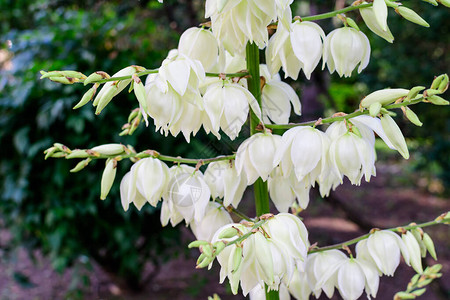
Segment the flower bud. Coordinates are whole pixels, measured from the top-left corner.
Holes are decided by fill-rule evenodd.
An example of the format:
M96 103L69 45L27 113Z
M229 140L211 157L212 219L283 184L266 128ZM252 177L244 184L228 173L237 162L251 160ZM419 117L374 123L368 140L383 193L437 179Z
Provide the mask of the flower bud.
M370 116L375 117L379 114L382 107L382 104L379 102L374 102L376 103L372 103L369 107L369 112Z
M387 24L387 20L382 20L381 17L380 10L378 10L376 14L374 6L366 8L360 9L360 13L365 23L370 30L390 43L393 43L394 38ZM382 3L377 3L381 7ZM386 27L384 29L384 23L386 23ZM380 20L382 25L377 21ZM386 16L387 19L387 13Z
M446 74L444 74L444 77L439 85L438 90L442 93L443 93L448 90L449 84L449 76Z
M430 25L422 18L415 12L411 9L404 6L400 6L396 8L396 12L409 21L425 27L430 27ZM384 3L384 0L380 0L383 1Z
M110 155L110 156L123 154L125 150L125 147L121 144L105 144L103 145L97 146L91 149L91 151L97 152L101 155Z
M239 268L241 264L242 258L242 248L240 247L234 247L229 258L228 263L228 268L232 274L236 273Z
M446 100L439 96L435 95L428 97L425 99L435 105L449 105L450 103L450 102Z
M384 106L389 104L395 101L400 98L407 96L409 92L409 90L398 88L396 89L386 89L380 90L373 92L365 97L361 102L360 105L365 108L369 107L374 103L379 103Z
M101 71L99 72L95 72L90 75L84 80L84 84L85 86L90 83L102 80L102 79L106 79L111 77L106 73Z
M438 6L438 2L435 0L422 0L422 1L432 4L434 6Z
M421 127L423 124L419 119L417 115L408 107L405 107L405 115L411 123L412 123L417 126Z
M89 157L89 154L84 150L74 149L76 150L71 151L71 153L66 156L66 159L81 158L85 158Z
M437 260L437 257L435 249L434 244L430 236L426 233L424 233L423 238L423 242L426 248L432 257L436 260Z
M412 233L409 231L402 235L402 239L406 247L409 254L409 259L405 259L406 264L410 264L417 273L422 273L423 271L421 259L420 247L419 244L416 239Z
M75 173L80 171L86 167L90 162L92 160L91 158L87 158L87 159L80 161L74 168L70 170L71 173Z
M382 30L386 31L387 29L387 25L388 9L385 0L374 0L373 3L373 9L375 16L375 18L378 24Z
M240 232L234 227L230 227L221 231L221 232L218 237L219 239L230 238L231 238L237 235Z
M105 200L111 188L115 178L117 169L117 161L113 159L111 159L107 161L106 166L103 173L101 181L101 193L100 198L101 200Z
M93 97L95 94L97 89L97 85L95 85L89 89L83 96L81 100L73 107L73 109L77 109L83 106L93 99Z
M206 241L201 240L197 240L192 242L188 245L189 250L190 249L193 248L197 248L204 245L208 245L209 243Z
M140 79L137 78L138 82L135 81L134 84L134 89L135 95L139 103L142 110L147 113L148 109L147 106L146 93L145 88L143 84Z
M386 135L391 142L394 146L397 151L406 159L410 158L409 157L409 153L407 145L404 137L400 129L391 116L387 115L383 115L380 119L381 119L381 123L382 127L386 134Z
M354 20L348 17L346 17L345 20L349 26L359 31L360 31L360 29Z
M411 89L405 99L405 101L409 101L416 98L419 93L420 92L426 88L422 86L416 86Z
M436 1L443 5L447 7L450 7L450 0L438 0Z

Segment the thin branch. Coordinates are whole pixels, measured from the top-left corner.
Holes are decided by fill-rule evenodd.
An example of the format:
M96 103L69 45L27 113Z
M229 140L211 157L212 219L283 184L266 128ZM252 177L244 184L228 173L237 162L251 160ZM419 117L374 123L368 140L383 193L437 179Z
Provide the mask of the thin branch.
M222 200L220 199L215 199L215 202L219 203L223 208L229 212L231 212L242 219L243 219L250 222L254 222L255 220L247 216L246 214L239 210L231 206L231 205L227 207L225 206L224 205Z
M265 124L265 128L276 129L288 129L293 128L299 126L310 126L319 125L341 121L350 119L358 116L365 115L369 115L369 109L364 109L363 111L359 110L349 114L325 118L323 119L320 118L316 120L298 123L282 124ZM416 104L422 102L424 98L420 97L411 101L405 101L400 103L384 106L385 109L394 109Z
M311 21L325 19L335 17L336 15L346 13L351 11L369 7L373 6L373 3L365 3L367 4L352 5L348 7L338 10L326 13L311 16L305 17L303 17L299 18L303 21Z
M437 218L435 220L419 224L405 226L386 229L385 230L396 232L402 232L405 230L409 230L417 228L422 228L439 224L449 224L450 220L450 213L446 212ZM369 233L364 235L350 240L345 242L333 245L317 248L312 249L307 253L309 254L326 251L336 249L342 249L343 247L355 244L360 241L368 238L372 233Z

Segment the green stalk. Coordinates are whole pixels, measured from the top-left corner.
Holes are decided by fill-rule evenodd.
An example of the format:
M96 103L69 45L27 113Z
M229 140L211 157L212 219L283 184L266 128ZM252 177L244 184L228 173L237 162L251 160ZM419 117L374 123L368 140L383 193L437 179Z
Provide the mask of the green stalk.
M260 62L259 53L259 49L255 43L248 43L246 49L247 68L249 75L247 82L249 91L251 92L258 102L261 108L261 90L259 66ZM263 182L260 177L254 184L254 194L256 210L256 214L259 216L270 212L269 205L269 199L267 182ZM256 128L259 123L258 117L251 110L250 117L250 134L253 135L257 133ZM279 300L279 291L273 291L267 292L267 284L265 287L266 300Z

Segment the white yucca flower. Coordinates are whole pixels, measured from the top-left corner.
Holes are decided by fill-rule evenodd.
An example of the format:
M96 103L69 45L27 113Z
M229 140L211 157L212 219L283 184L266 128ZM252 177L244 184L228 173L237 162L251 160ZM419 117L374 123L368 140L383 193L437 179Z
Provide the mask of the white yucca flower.
M227 161L220 161L218 162L214 162L209 164L204 174L204 178L210 189L213 198L223 198L223 204L226 208L230 205L237 208L242 198L247 185L247 178L244 174L238 175L237 172L234 161L231 162Z
M255 42L261 49L267 44L268 38L267 26L273 21L277 19L277 9L276 2L272 0L231 0L227 1L219 0L206 0L205 17L211 19L212 30L215 36L232 55L236 54L245 49L247 42Z
M353 71L359 63L358 72L359 74L369 63L371 50L369 41L365 34L351 27L343 27L334 30L328 34L324 42L323 63L323 70L326 64L330 73L334 73L335 70L340 76L350 77Z
M318 64L323 52L323 41L325 38L325 34L318 24L307 21L302 22L296 21L287 27L279 24L277 31L271 38L268 46L266 50L266 59L269 69L272 74L277 74L282 66L286 77L290 77L296 80L301 68L307 79L310 79L311 74Z
M139 211L146 202L155 207L158 203L166 190L169 179L169 169L166 164L157 159L149 157L151 158L145 158L140 160L133 165L131 169L123 178L120 185L120 193L122 206L126 212L129 208L129 204L133 203Z
M311 127L298 126L287 131L283 134L280 145L274 158L274 166L280 165L285 175L289 175L293 170L299 182L306 178L306 180L312 185L321 174L325 173L326 163L325 163L330 143L330 139L326 134L319 130Z
M247 177L247 184L252 185L260 176L265 182L274 168L273 161L278 147L281 141L281 136L275 135L267 132L265 133L258 133L253 135L242 143L237 150L235 163L238 174L244 173Z
M375 0L373 7L364 8L360 9L360 13L365 23L370 30L390 43L393 43L394 38L387 24L387 8L386 4L384 0ZM368 2L363 2L364 5Z
M337 287L341 295L344 300L357 300L365 290L369 299L371 295L375 298L377 293L379 284L379 278L376 267L363 261L359 261L358 259L351 258L347 258L339 267L337 274Z
M376 266L381 273L392 277L400 262L400 254L402 253L406 262L409 262L409 253L402 239L396 234L390 231L384 230L377 231L370 235L368 239L357 242L356 248L357 258L371 263Z
M285 124L289 122L289 118L291 114L291 103L295 114L301 115L301 103L295 91L289 84L282 82L280 76L277 74L272 77L266 65L260 65L260 73L265 79L265 83L262 89L262 115L264 123L270 123L270 121L276 124Z
M185 55L193 60L197 60L201 62L205 70L210 70L213 66L217 64L219 52L219 48L218 43L216 39L210 30L205 29L196 27L188 28L181 36L178 46L178 52Z
M161 222L163 226L167 225L170 219L172 225L174 226L184 219L187 225L193 221L200 222L204 216L210 199L211 194L208 186L204 180L203 175L200 171L197 171L191 167L182 165L173 167L169 169L170 179L166 192L163 196L163 203L161 211Z
M209 85L203 97L204 107L206 113L209 118L211 127L210 129L213 134L220 138L219 130L221 129L233 140L237 137L243 125L247 119L250 106L252 110L261 120L261 111L257 102L253 95L239 84L226 81L221 82L217 82Z
M293 275L288 285L288 289L290 293L294 296L295 299L300 300L309 300L310 298L311 292L312 292L308 284L307 276L306 272L300 271L296 268L295 267Z
M334 289L337 284L337 272L339 268L348 258L344 253L338 250L330 250L327 251L315 253L308 255L305 270L309 286L311 290L317 298L321 296L322 289L329 299L334 295Z
M182 99L195 105L199 105L199 99L201 99L199 88L199 83L205 79L205 72L201 62L197 60L194 60L185 55L178 52L178 50L173 50L169 52L168 57L163 61L161 66L158 71L159 79L160 80L158 85L162 92L164 93L168 91L170 86L178 94L183 97Z
M294 173L291 172L291 175L287 177L283 174L281 167L276 167L269 176L268 183L269 194L272 201L277 209L280 213L284 213L288 212L289 208L292 207L296 199L297 199L299 205L302 209L306 209L309 203L309 194L311 187L310 182L306 180L298 181Z
M190 225L191 228L197 240L201 240L211 242L212 239L217 230L227 224L234 223L229 213L219 204L215 202L209 202L206 208L204 217L199 221L194 220Z
M408 231L404 234L402 234L402 241L403 241L405 245L409 255L409 259L404 261L409 265L411 265L416 272L420 274L423 273L422 261L421 256L421 251L420 246L417 240L414 236L410 231Z
M329 151L329 162L332 170L337 178L340 178L342 184L342 177L347 176L352 184L359 185L363 176L368 183L372 175L376 176L375 163L376 154L375 152L374 145L367 139L361 135L360 131L356 128L351 131L347 130L345 124L337 122L328 128L326 132L331 140Z
M262 282L260 285L258 285L249 292L249 299L252 300L266 300L265 286ZM289 292L289 291L286 285L282 283L279 288L279 300L290 300L291 298Z

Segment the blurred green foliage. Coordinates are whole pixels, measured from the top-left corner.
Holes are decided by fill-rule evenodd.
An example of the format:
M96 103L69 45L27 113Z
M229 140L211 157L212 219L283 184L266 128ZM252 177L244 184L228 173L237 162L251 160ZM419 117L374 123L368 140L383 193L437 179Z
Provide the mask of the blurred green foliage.
M140 138L136 136L120 138L118 134L130 111L137 106L135 100L124 93L97 118L91 106L75 111L71 109L86 90L82 85L65 86L45 80L39 80L39 70L73 69L89 74L100 69L113 73L128 65L134 64L157 68L169 49L176 47L180 30L190 25L188 17L179 22L170 19L188 9L185 5L175 4L169 12L156 1L82 1L34 1L0 1L1 46L0 101L0 176L1 180L0 225L10 230L13 239L3 248L12 250L17 246L24 246L31 251L38 248L50 257L53 267L61 271L83 255L95 259L105 270L124 278L131 288L139 288L142 281L142 274L146 261L158 265L174 255L181 245L178 228L161 228L158 210L147 205L139 214L134 207L124 213L119 200L119 181L131 165L127 162L120 163L116 184L105 202L99 200L100 177L103 167L100 161L75 175L68 172L77 162L51 159L44 162L43 151L57 141L67 144L71 148L86 148L105 143L115 142L138 144L142 147L157 147L159 151L171 152L176 139L166 140L158 134L150 134L154 130L141 128Z

